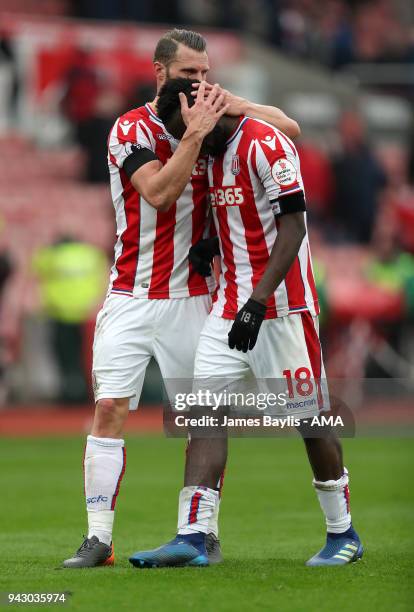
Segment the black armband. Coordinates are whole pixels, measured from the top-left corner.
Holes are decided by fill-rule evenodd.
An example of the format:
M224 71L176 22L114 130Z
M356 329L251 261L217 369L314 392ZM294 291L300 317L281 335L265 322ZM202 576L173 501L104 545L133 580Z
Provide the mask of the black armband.
M133 152L126 158L124 162L123 167L129 178L133 175L135 171L148 162L153 161L158 159L154 152L144 147L140 148L136 145L132 145Z
M281 216L286 214L290 214L300 212L306 212L306 204L304 195L303 191L299 191L292 194L288 194L284 196L282 193L278 200L271 200L270 202L275 216Z

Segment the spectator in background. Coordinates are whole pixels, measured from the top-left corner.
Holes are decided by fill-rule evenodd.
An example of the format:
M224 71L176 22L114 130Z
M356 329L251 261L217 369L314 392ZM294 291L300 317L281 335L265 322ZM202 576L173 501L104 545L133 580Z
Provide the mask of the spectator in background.
M79 141L79 135L82 130L82 124L93 116L95 112L97 99L100 92L100 84L91 60L91 55L85 48L77 48L72 64L67 73L64 80L65 94L62 101L62 110L65 116L74 127L76 140Z
M409 28L398 15L397 6L389 0L372 0L361 3L356 10L353 19L352 30L352 46L348 61L361 62L404 62L413 60L412 52L413 47Z
M414 187L414 104L412 104L411 111L411 115L413 119L410 132L409 152L408 155L408 181L411 186Z
M3 293L6 285L13 271L13 265L7 251L0 251L0 316L2 316L1 310ZM5 363L7 360L5 356L6 350L4 338L0 336L0 406L5 402L7 395L7 391L5 379L6 366ZM1 322L0 329L3 329L3 322Z
M249 33L278 47L285 53L301 58L314 60L326 66L336 69L358 62L409 62L414 60L414 47L409 25L404 18L404 10L393 0L300 0L228 0L224 2L215 0L121 0L71 0L72 15L84 18L146 22L179 23L194 26L223 27Z
M61 388L58 400L64 403L76 403L88 401L88 390L83 365L83 326L95 313L104 293L107 281L107 258L101 250L91 245L79 242L69 237L63 237L54 244L40 249L34 254L33 267L39 279L41 294L45 312L50 321L52 340L52 347L60 375Z
M135 20L141 22L149 21L154 22L159 21L163 23L169 22L173 23L178 21L178 15L177 0L143 0L72 0L71 4L72 11L72 15L84 18L110 20Z
M411 314L414 314L414 302L412 293L414 281L414 256L404 251L400 246L397 235L397 227L395 223L383 222L377 228L374 235L373 245L373 256L366 269L366 274L369 279L379 286L390 291L402 292L407 296L406 305L412 309Z
M106 151L108 135L114 123L116 117L120 115L122 111L123 101L121 96L115 92L107 90L98 94L93 112L78 125L77 136L78 142L86 155L85 174L85 179L91 183L106 183L108 180L108 167Z
M156 95L156 89L153 82L138 82L133 85L126 100L124 104L124 108L130 109L134 108L138 108L145 105L149 101L154 99Z
M387 187L381 199L382 203L380 213L381 217L387 216L384 222L382 218L378 222L392 225L397 228L398 238L401 248L414 254L414 183L410 181L410 161L409 152L402 143L394 142L386 142L377 149L387 180Z
M17 107L17 103L19 92L19 77L15 51L14 46L12 41L6 33L0 29L0 66L7 66L10 72L11 81L10 86L10 90L8 93L8 101L7 99L8 113L11 118L15 118Z
M301 171L306 189L306 196L308 204L308 212L309 220L313 223L322 223L330 216L330 212L334 183L334 179L331 162L324 152L309 140L301 139L297 146L301 162Z
M392 221L389 215L384 215L375 228L373 239L373 250L372 257L365 269L365 277L378 287L388 292L401 296L404 304L403 316L390 317L376 326L376 331L402 360L395 358L394 353L383 352L383 356L378 359L378 351L382 352L379 344L375 362L371 360L367 363L366 376L371 377L393 376L402 378L407 375L412 361L412 355L406 354L405 338L410 335L406 332L414 320L414 257L401 248L398 238L398 225ZM400 368L405 364L405 370Z
M363 244L370 243L372 230L376 217L380 194L385 185L385 176L380 165L374 156L366 137L365 127L360 115L354 111L347 111L342 116L339 123L339 128L342 150L333 162L334 182L333 216L337 226L339 237L347 241Z

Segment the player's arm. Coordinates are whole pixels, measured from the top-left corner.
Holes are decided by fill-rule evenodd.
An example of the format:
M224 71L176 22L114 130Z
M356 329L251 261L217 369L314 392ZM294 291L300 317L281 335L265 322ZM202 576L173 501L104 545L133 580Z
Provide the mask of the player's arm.
M242 107L243 109L241 114L245 115L268 122L288 136L289 138L294 139L300 135L301 131L298 123L294 120L288 117L282 110L277 107L257 104L243 99Z
M306 229L304 217L304 212L293 212L298 208L304 211L304 199L302 191L300 195L286 196L296 200L288 213L280 216L278 224L278 233L263 275L253 291L251 297L252 300L265 305L270 297L284 279L300 249L301 244L306 233ZM289 203L286 203L286 208L289 209Z
M221 116L227 112L229 106L223 105L224 95L218 93L218 88L212 88L205 98L204 93L204 88L200 87L195 104L189 109L186 97L180 93L181 109L187 128L176 150L164 167L159 160L155 159L148 160L130 175L130 179L133 186L144 198L147 202L159 211L167 211L174 203L182 193L190 179L194 165L199 157L200 149L204 138L214 127Z
M299 195L285 196L286 200L291 198L291 202L285 202L287 212L279 217L278 226L278 233L263 275L252 292L251 297L237 314L235 321L228 335L229 346L245 352L254 348L256 343L260 328L266 314L268 300L286 276L294 260L297 255L306 232L304 216L304 202L303 191Z
M264 152L257 142L256 147L256 171L269 199L269 205L275 215L278 231L270 256L262 276L255 287L249 299L238 313L229 334L229 346L246 352L255 346L262 322L266 314L268 300L284 279L298 253L306 232L304 213L306 209L305 200L301 182L298 159L293 146L285 149L278 147L273 151Z
M245 115L268 122L292 139L296 138L300 135L301 131L298 123L289 117L279 108L272 106L257 104L233 94L227 90L221 88L220 90L223 94L225 103L229 104L227 114L233 116L238 116ZM199 84L193 83L194 93L198 90ZM213 86L206 84L206 92Z

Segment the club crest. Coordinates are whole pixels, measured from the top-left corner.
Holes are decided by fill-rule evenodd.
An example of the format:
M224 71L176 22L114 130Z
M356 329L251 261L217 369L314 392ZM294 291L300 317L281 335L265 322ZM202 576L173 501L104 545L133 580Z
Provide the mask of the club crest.
M233 175L238 175L240 172L240 164L239 155L237 154L235 155L233 155L232 158L231 171Z

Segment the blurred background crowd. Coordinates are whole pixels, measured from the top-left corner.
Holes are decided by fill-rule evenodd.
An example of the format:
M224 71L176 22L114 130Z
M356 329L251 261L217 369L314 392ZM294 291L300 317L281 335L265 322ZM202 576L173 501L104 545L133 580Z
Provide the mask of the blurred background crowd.
M115 20L129 19L141 22L180 23L187 26L225 28L258 36L263 41L279 48L285 53L305 59L312 59L334 69L355 62L412 62L414 52L408 19L412 18L412 7L404 0L327 0L323 2L316 0L229 0L225 3L215 0L173 0L167 3L161 0L135 2L131 0L80 0L72 3L72 14L76 16Z
M57 401L70 405L90 399L89 375L94 318L105 294L115 238L115 227L109 190L106 157L106 137L117 115L152 99L155 93L151 57L159 36L171 26L199 29L207 37L212 80L253 101L277 105L300 123L302 134L297 143L307 195L311 241L322 308L321 325L328 372L332 377L386 377L402 379L408 389L414 386L414 7L404 0L256 0L139 0L0 0L0 404ZM160 399L160 381L155 365L148 373L143 400L148 402Z

